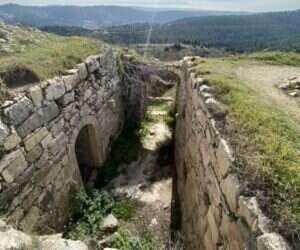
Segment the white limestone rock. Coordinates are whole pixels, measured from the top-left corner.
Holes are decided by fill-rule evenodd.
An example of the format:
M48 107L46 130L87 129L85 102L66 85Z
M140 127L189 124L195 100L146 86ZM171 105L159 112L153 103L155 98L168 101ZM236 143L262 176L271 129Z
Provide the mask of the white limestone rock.
M118 229L119 223L118 221L113 214L111 214L109 215L103 219L103 221L101 225L101 227L102 227L104 231L109 232L114 232Z
M278 234L274 233L269 233L271 234L265 234L257 238L257 249L260 250L291 250L290 246L287 243L283 237Z

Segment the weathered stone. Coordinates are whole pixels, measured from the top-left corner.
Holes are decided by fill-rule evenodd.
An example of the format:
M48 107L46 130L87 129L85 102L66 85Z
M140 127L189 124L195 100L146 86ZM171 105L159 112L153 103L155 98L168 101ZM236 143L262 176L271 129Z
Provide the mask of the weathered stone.
M232 212L235 213L237 212L238 202L239 197L240 193L240 185L238 179L235 175L229 175L226 179L222 181L221 186L222 192L224 193L225 197L226 200Z
M224 120L226 116L226 111L222 104L217 101L216 100L212 98L208 98L205 102L207 108L212 116L217 120Z
M56 103L55 102L51 102L41 110L43 111L44 122L48 122L52 120L58 116L60 112L60 111Z
M0 120L0 144L2 144L9 134L9 130L7 126Z
M50 131L55 138L60 132L61 132L65 129L64 128L65 123L63 117L59 117L50 124Z
M26 120L33 111L33 107L34 108L32 103L27 97L23 97L14 104L10 106L4 110L4 114L8 117L11 123L16 126L20 124Z
M65 95L58 100L58 103L64 107L66 106L75 100L75 96L74 91L72 91L65 94Z
M26 154L26 159L29 163L33 163L34 162L42 155L43 151L42 147L40 145L36 145L35 147L31 149L31 151Z
M33 86L35 87L31 87L29 90L30 95L33 102L36 107L41 107L43 99L43 94L41 88L38 86Z
M119 223L117 219L116 219L114 215L111 214L109 215L103 219L103 223L102 221L101 227L104 231L109 232L114 232L118 229Z
M26 161L23 153L22 150L17 150L7 155L1 160L0 165L0 173L2 170L2 174L5 181L9 183L13 182L16 177L20 174L27 168L28 164Z
M61 97L65 94L66 91L65 86L62 80L60 79L55 79L50 82L49 81L49 86L45 89L45 93L46 99L51 101L54 100L55 100Z
M85 80L88 76L88 71L85 63L80 63L82 64L78 64L77 67L79 74L79 76L81 80Z
M63 76L62 78L64 82L66 90L66 91L70 91L75 88L78 83L80 82L80 78L79 75L78 70L74 70L76 71L74 73L73 71L71 75Z
M63 109L63 114L65 119L68 121L75 115L76 115L76 114L78 111L75 104L73 103L70 104L66 107Z
M27 151L30 151L32 149L38 144L47 136L49 132L48 132L47 128L44 127L42 128L33 134L28 137L24 140L24 144Z
M84 93L84 97L83 98L84 102L88 100L91 96L93 92L94 91L90 88L88 88Z
M217 164L217 166L215 166L216 171L218 174L219 178L224 178L227 174L233 164L234 160L233 154L232 151L229 146L227 141L226 141L222 138L220 138L219 144L216 152Z
M48 249L55 250L88 250L88 248L83 242L77 241L67 240L62 238L62 235L58 234L60 235L43 236L39 238L40 243L39 250L50 250Z
M91 56L87 58L86 63L85 61L88 71L90 74L96 71L99 67L99 60L98 62L99 56Z
M64 151L68 142L68 138L62 131L55 139L48 144L48 148L51 154L54 155L58 154L59 152Z
M27 235L10 227L5 227L4 230L0 230L0 249L2 250L21 249L28 249L32 246L33 242L30 236Z
M12 133L11 135L7 137L4 143L4 147L6 150L10 150L15 148L21 141L21 139L16 133Z
M257 249L260 250L289 250L291 249L283 237L275 233L271 233L269 234L265 234L257 238Z
M55 102L49 102L48 105L42 108L29 117L22 125L17 128L17 131L19 135L23 138L29 134L36 129L40 127L53 119L59 115L59 109Z

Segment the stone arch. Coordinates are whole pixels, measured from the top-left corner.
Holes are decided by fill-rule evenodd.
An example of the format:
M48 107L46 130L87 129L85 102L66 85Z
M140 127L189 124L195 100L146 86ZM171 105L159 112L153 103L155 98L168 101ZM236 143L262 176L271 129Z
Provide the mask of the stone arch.
M75 169L75 181L80 183L85 186L91 183L87 183L93 180L97 171L101 166L103 162L101 156L102 154L99 132L98 128L100 127L98 122L92 115L87 117L83 118L78 126L74 131L72 137L72 141L69 150L69 154L70 162Z

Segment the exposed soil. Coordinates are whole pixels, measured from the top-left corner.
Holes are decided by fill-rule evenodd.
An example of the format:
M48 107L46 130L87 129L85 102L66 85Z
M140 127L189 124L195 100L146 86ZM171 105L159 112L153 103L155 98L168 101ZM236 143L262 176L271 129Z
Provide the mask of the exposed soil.
M262 99L278 107L296 121L300 123L300 108L299 101L296 99L287 95L281 90L277 88L278 85L285 82L290 78L300 73L300 67L284 66L267 65L255 64L256 63L251 64L247 63L242 65L236 69L236 73L238 77L242 80L252 89L261 95Z

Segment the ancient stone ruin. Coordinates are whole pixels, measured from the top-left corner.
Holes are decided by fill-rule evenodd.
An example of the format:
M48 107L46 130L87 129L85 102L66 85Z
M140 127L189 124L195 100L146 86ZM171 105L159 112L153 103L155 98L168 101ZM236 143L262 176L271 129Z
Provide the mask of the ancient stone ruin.
M118 62L110 48L105 53L91 57L64 76L55 78L34 86L21 93L17 93L14 99L5 101L1 107L0 134L1 153L0 170L0 203L2 214L6 222L0 222L0 249L8 249L17 245L5 245L2 239L10 239L10 242L18 241L25 245L32 240L30 234L37 231L47 235L61 232L70 215L70 201L72 196L88 185L92 185L96 174L100 169L109 153L111 144L117 137L127 119L139 119L143 114L147 91L152 91L150 80L141 76L140 69L147 66L143 65L128 73L126 78L121 77ZM260 209L255 197L244 197L240 192L240 182L234 170L235 158L229 144L222 135L219 129L226 115L226 110L213 96L212 89L200 78L195 76L191 68L192 61L188 58L179 65L169 65L166 70L176 73L181 80L177 93L177 121L175 137L176 175L175 181L178 197L177 202L181 212L180 219L185 248L191 250L240 250L244 249L273 250L290 249L284 239L269 227L269 222ZM69 249L84 250L88 248L81 242L67 242L58 235L39 237L45 250L54 242L59 245L56 249ZM11 225L26 233L17 231L7 224ZM152 81L157 83L157 79L152 76Z

